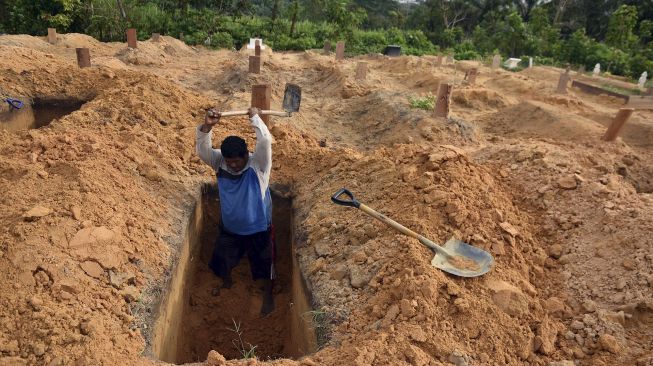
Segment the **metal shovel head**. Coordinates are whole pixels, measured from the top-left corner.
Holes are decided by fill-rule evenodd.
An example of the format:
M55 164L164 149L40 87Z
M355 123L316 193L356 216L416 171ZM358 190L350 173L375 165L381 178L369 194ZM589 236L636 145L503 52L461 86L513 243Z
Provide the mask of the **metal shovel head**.
M294 84L286 84L284 95L283 104L283 109L287 112L298 112L300 107L301 99L301 88Z
M463 277L475 277L480 276L486 273L490 270L494 260L491 254L479 248L475 247L456 239L452 238L445 243L443 248L450 256L442 254L436 254L431 263L433 266L452 274Z

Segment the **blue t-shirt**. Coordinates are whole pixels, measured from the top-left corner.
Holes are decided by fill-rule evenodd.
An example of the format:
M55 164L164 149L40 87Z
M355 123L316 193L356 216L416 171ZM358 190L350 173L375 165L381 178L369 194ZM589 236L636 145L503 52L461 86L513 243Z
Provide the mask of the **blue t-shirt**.
M269 188L266 189L264 196L262 193L259 179L253 168L250 166L241 174L237 175L231 174L223 169L219 169L218 174L218 185L219 191L222 222L223 227L229 232L240 235L248 235L267 230L271 223L272 205Z

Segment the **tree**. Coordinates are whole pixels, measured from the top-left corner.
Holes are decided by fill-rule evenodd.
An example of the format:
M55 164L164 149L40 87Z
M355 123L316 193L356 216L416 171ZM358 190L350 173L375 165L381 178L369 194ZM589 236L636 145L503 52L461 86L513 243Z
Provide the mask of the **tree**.
M552 25L550 21L546 10L542 7L538 7L532 10L530 20L528 23L527 27L531 37L532 47L533 54L549 57L553 57L557 51L559 45L560 35L560 29Z
M609 45L624 50L630 50L638 41L637 36L633 33L637 22L637 8L634 6L622 5L617 11L612 14L609 21L608 30L605 41Z

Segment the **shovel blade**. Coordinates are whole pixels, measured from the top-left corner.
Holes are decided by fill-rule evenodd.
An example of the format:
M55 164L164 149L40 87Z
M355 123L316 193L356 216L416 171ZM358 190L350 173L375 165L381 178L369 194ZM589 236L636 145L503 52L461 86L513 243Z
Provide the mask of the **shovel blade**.
M298 85L292 84L286 84L284 95L283 104L283 109L287 112L293 113L294 112L298 112L300 107L301 99L301 89Z
M480 276L488 272L492 267L494 260L491 254L479 248L475 247L456 239L452 238L445 243L444 248L452 257L447 257L446 255L438 254L431 260L431 265L451 274L463 277L475 277Z

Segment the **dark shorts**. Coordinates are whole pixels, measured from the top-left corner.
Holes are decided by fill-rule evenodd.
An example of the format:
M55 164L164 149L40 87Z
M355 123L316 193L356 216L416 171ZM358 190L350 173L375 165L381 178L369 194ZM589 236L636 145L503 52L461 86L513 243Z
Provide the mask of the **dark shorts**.
M237 266L244 254L247 253L253 279L275 279L274 259L275 255L274 230L271 226L268 230L248 235L240 235L234 234L222 229L217 239L211 260L209 266L215 274L223 279L231 275L232 269Z

